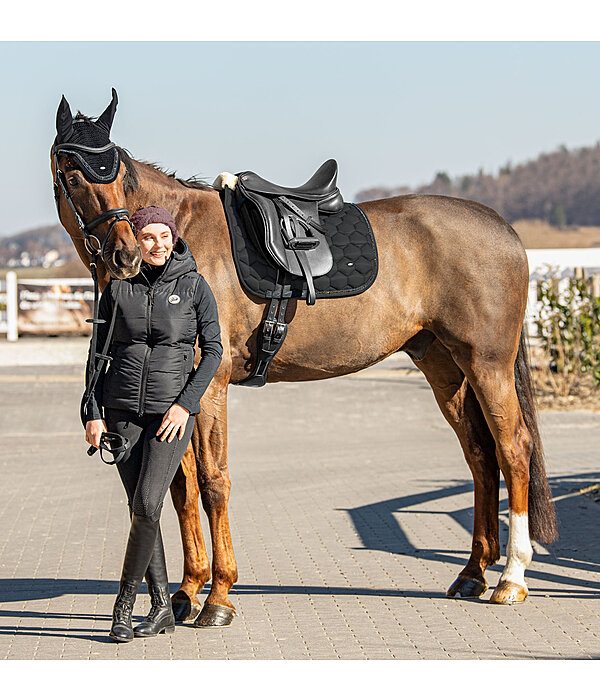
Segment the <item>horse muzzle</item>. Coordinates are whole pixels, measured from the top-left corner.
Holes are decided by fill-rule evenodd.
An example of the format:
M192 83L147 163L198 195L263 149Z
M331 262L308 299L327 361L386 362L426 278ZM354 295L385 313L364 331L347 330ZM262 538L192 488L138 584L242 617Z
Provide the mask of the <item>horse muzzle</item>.
M112 277L118 279L124 279L133 277L139 273L142 257L139 244L133 251L125 247L115 244L111 250L106 250L103 259L106 268Z

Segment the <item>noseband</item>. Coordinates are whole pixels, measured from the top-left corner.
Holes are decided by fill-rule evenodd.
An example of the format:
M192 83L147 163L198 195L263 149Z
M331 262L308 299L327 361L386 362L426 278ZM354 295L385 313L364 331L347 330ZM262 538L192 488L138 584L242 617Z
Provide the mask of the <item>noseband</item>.
M106 263L104 255L105 247L115 225L121 221L127 221L135 237L135 227L131 221L128 209L123 207L114 208L103 212L86 224L74 203L68 189L64 172L58 167L58 156L61 151L68 155L68 150L75 147L80 151L98 154L115 148L115 144L111 142L105 146L97 148L75 144L64 143L55 145L52 150L55 167L54 194L55 202L59 219L62 223L60 215L60 191L72 210L78 226L83 236L86 248L92 257L91 266L95 267L98 254ZM112 219L105 237L102 242L92 232L98 225Z

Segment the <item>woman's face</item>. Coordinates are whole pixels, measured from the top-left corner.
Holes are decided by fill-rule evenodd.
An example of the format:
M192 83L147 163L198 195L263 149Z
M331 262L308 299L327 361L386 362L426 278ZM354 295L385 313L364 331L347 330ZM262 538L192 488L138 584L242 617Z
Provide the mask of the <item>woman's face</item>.
M160 223L147 225L137 233L136 237L141 249L143 260L152 265L161 266L165 264L172 252L173 246L172 233L169 227Z

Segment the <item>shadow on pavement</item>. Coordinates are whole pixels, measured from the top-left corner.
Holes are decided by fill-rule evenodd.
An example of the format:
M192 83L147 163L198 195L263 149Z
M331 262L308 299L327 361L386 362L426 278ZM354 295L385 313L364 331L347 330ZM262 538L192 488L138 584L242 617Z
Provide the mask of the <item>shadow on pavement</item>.
M19 625L12 626L8 624L0 625L0 638L4 635L20 637L69 637L103 643L114 644L113 640L108 637L111 615L107 614L65 612L41 610L13 610L1 609L0 618L5 623L12 619L19 620ZM118 581L62 579L0 579L0 603L37 600L41 601L66 595L82 594L107 594L116 595L118 588ZM339 587L288 585L235 585L231 592L232 596L257 595L268 595L355 596L364 595L382 597L443 598L444 594L440 592L352 587ZM91 628L93 621L101 621L106 630L94 635ZM61 622L66 622L84 623L81 627L69 625L61 626ZM133 615L135 625L143 619L143 615ZM177 584L170 584L170 590L173 594L178 588ZM208 593L208 586L199 594ZM45 622L39 626L40 620Z
M365 549L453 564L461 568L467 560L473 508L443 509L440 500L473 492L472 482L466 481L422 493L373 503L347 510ZM534 556L535 566L527 572L532 597L545 596L597 599L600 592L600 539L596 537L600 508L591 499L574 491L600 479L600 472L587 472L576 475L549 479L558 513L560 539L552 545L539 549ZM21 621L19 626L0 625L0 635L43 637L74 637L102 643L114 643L103 630L94 635L91 622L99 621L108 628L111 615L104 614L51 611L11 610L0 610L0 618L5 623L12 619ZM68 595L117 595L118 580L77 579L18 578L0 580L0 603L16 603L21 601L46 600ZM445 591L302 585L242 585L233 586L232 596L263 595L345 596L362 596L440 599L445 597ZM414 546L402 525L402 517L423 513L430 514L441 513L451 518L465 529L465 551L447 549L425 549ZM505 551L508 527L502 521L500 525L502 551ZM28 626L27 622L43 621L43 626ZM507 510L508 504L505 498L500 504L501 511ZM173 594L179 586L173 582L169 588ZM468 602L484 604L488 601L474 599ZM489 569L500 572L502 567L498 564ZM139 594L148 593L144 583ZM53 621L57 623L55 627L45 624ZM81 627L69 626L81 622Z
M67 595L116 595L118 591L118 581L63 579L45 579L0 579L0 603L51 599ZM293 595L346 595L353 596L362 595L382 597L444 597L444 594L437 591L417 591L402 589L299 585L287 585L235 584L231 591L232 595L276 594ZM110 615L79 613L20 611L0 610L0 618L14 616L23 618L40 616L49 619L54 618L88 619L110 619ZM178 583L171 583L169 587L172 595L178 590ZM209 583L199 592L199 596L209 593ZM148 595L144 585L137 596Z
M440 509L438 502L449 497L474 492L471 480L456 485L398 498L381 501L346 510L363 545L360 549L375 550L464 566L468 558L473 515L473 506L454 510ZM600 472L585 472L580 474L549 479L556 507L559 527L559 540L551 545L546 545L534 553L534 562L570 570L565 572L529 569L527 575L530 582L548 582L567 587L564 593L580 598L597 597L600 590L600 581L585 577L585 572L600 574L600 539L596 536L600 515L600 507L585 495L574 493L577 489L600 480ZM446 514L465 529L465 551L417 548L413 545L407 532L402 528L402 514L406 517L413 514ZM504 556L509 527L500 522L501 551ZM547 592L557 593L556 588L539 588L535 584L529 588L531 595ZM500 501L500 511L508 510L508 500ZM502 571L500 564L488 568L493 571ZM590 588L589 595L583 589Z

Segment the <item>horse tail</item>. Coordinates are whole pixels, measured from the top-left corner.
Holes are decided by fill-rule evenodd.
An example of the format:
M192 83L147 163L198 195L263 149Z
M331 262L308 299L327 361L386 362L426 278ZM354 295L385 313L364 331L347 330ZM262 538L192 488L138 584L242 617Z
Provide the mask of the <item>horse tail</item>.
M537 422L533 386L531 377L526 327L522 327L519 346L514 369L516 390L524 421L533 441L533 449L530 461L530 466L528 500L528 517L530 538L543 543L550 543L558 539L558 533L555 508L545 470L545 458Z

